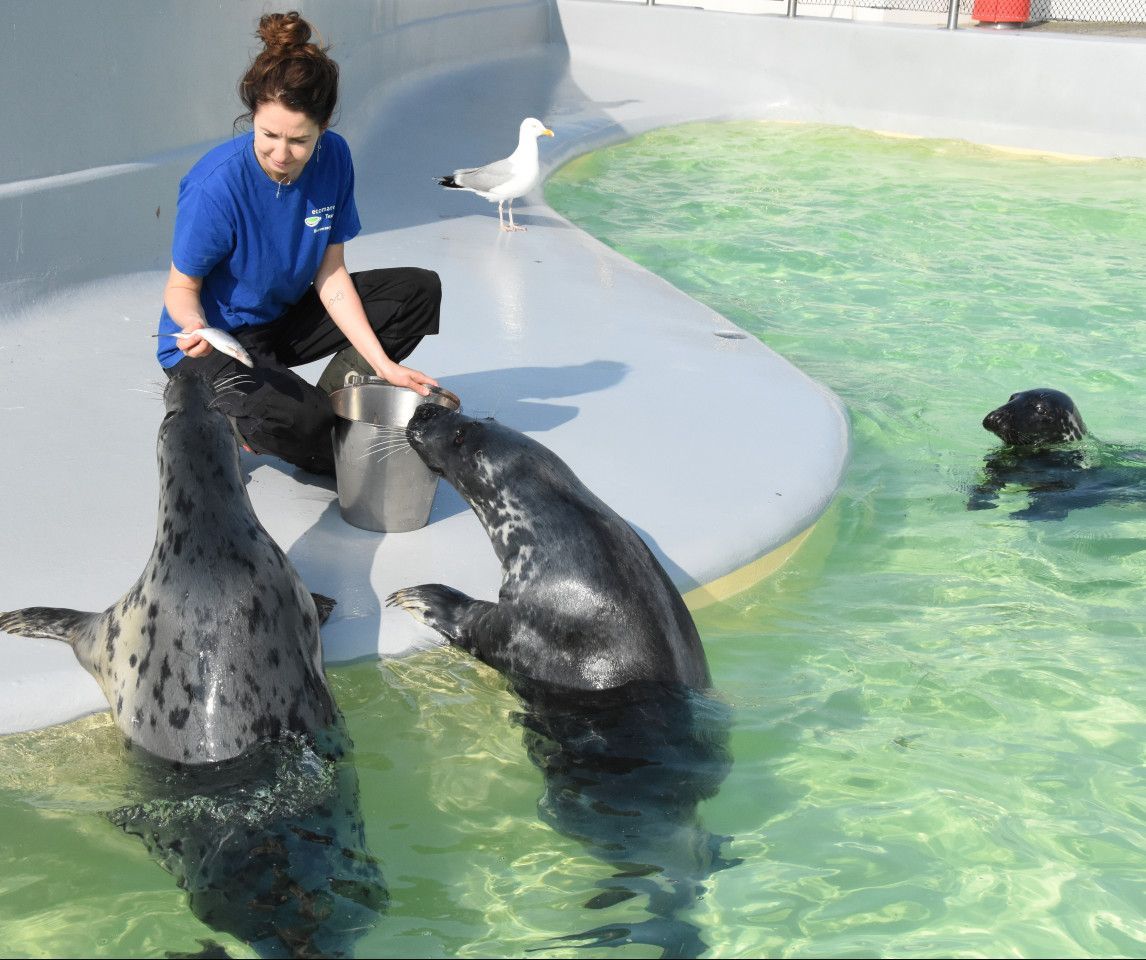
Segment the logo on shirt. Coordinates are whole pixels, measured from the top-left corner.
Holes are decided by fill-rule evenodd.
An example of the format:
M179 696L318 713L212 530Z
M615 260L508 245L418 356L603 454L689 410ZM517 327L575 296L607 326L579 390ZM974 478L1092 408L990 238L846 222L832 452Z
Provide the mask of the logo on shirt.
M313 208L304 220L306 227L312 229L314 233L329 231L332 227L332 223L335 214L336 204L319 208Z

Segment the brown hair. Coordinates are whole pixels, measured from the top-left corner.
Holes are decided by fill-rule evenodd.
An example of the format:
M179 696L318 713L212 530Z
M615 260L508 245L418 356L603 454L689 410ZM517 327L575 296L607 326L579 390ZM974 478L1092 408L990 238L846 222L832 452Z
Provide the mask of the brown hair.
M327 48L310 42L312 28L296 11L262 15L256 35L264 42L264 49L255 58L239 83L239 95L248 111L236 119L236 124L252 121L257 107L262 103L277 102L292 110L302 112L322 128L328 127L338 100L338 66L326 53Z

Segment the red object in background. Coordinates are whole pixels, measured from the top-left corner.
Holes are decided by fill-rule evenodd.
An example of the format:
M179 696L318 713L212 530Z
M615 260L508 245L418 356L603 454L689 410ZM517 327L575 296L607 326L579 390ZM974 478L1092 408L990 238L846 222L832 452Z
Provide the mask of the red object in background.
M987 23L1024 23L1029 19L1030 11L1030 0L975 0L972 12L972 18L977 21Z

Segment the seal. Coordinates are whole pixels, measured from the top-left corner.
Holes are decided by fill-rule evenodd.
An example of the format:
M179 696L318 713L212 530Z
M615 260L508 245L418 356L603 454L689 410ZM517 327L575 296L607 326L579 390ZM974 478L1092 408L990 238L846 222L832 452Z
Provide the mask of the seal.
M391 593L387 605L402 607L447 639L507 675L574 690L604 690L644 681L659 681L702 690L710 685L708 666L695 625L677 589L648 547L624 520L584 486L565 462L539 443L492 419L478 420L437 405L422 404L407 426L407 438L428 467L453 485L477 514L503 567L498 602L478 601L440 583L414 586Z
M1088 431L1074 402L1067 394L1057 390L1043 387L1012 394L1007 403L990 412L983 420L984 428L995 434L1008 446L1044 446L1080 440Z
M337 712L322 669L319 626L334 602L309 594L288 559L257 520L243 483L235 439L226 416L217 409L213 385L198 377L183 373L170 380L164 394L166 413L158 432L159 504L157 533L151 556L135 584L108 609L99 614L59 608L33 607L0 614L0 629L10 634L64 640L101 687L118 727L132 744L163 760L184 764L216 763L237 757L259 741L273 739L289 731L308 736L333 724Z
M599 910L632 901L623 916L611 910L609 923L555 939L553 947L612 947L633 942L657 946L665 957L699 957L708 950L700 929L689 920L689 911L704 894L709 875L742 862L722 856L720 847L731 838L711 833L700 819L698 804L715 796L730 770L732 759L728 744L732 711L723 703L706 693L671 684L639 683L608 691L576 691L567 696L529 683L513 685L527 708L514 716L522 727L524 745L530 759L544 776L544 790L536 805L540 819L554 829L584 845L589 854L611 866L611 875L596 880L598 891L583 904L587 910Z
M187 893L192 911L210 926L241 938L268 956L352 956L355 942L376 923L388 899L379 867L366 847L356 771L349 759L351 744L323 673L319 629L334 601L307 592L293 566L257 520L243 483L236 440L212 384L193 374L177 373L164 391L166 412L158 433L160 496L157 535L150 558L133 587L102 614L38 606L0 614L0 629L11 634L65 640L103 689L118 727L129 740L145 800L107 813L110 822L138 838Z
M1009 486L1028 492L1028 505L1010 515L1025 520L1063 520L1071 510L1111 503L1141 502L1146 496L1146 456L1140 451L1099 441L1090 434L1073 400L1060 390L1039 388L1012 394L1007 403L985 415L983 427L998 436L1004 445L986 455L982 480L972 488L967 504L969 511L997 508L1000 493Z
M584 906L597 910L645 896L650 918L595 927L557 939L553 948L615 946L621 943L654 944L668 956L699 956L705 949L698 929L687 920L687 910L703 892L708 875L734 862L720 857L721 838L710 833L698 818L698 803L715 795L729 770L728 710L708 694L710 673L692 617L664 569L634 530L580 481L567 464L541 444L494 420L477 420L437 405L419 405L407 428L407 438L428 467L455 486L481 520L503 568L498 603L477 601L439 583L397 590L389 600L507 676L526 709L517 715L528 756L543 774L545 787L537 807L543 822L584 844L590 853L614 869Z
M142 842L154 860L174 877L186 896L192 913L215 931L223 931L249 944L260 956L353 957L357 942L376 925L390 901L381 870L366 841L357 771L348 756L335 760L306 738L290 733L276 740L260 742L237 759L217 764L174 768L165 762L138 762L136 771L143 800L106 813L108 821ZM337 746L349 749L349 740L340 736Z

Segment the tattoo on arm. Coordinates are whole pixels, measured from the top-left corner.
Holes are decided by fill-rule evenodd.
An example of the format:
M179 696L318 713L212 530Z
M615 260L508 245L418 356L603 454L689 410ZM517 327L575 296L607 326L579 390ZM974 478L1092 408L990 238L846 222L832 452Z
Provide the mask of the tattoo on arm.
M327 300L328 306L332 306L346 297L343 291L339 291L335 293Z

